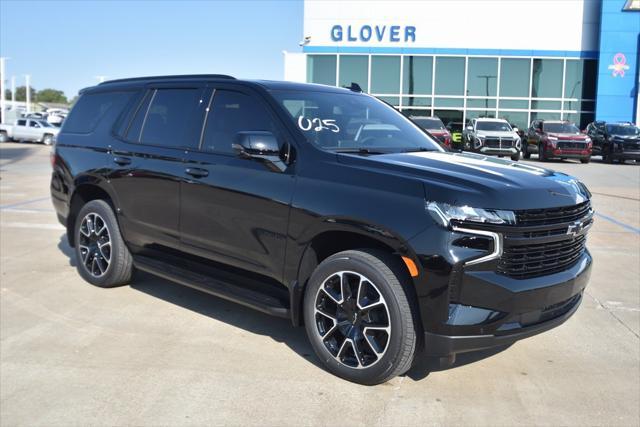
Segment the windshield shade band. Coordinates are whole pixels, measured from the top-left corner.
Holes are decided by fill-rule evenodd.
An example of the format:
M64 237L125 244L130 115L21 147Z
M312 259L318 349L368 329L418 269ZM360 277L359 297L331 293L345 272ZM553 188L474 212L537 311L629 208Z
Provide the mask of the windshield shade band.
M462 265L473 265L500 258L503 252L503 246L502 235L494 232L489 231L472 229L464 228L453 226L452 228L454 231L484 236L492 238L494 243L493 247L493 251L489 254L482 257L467 261Z

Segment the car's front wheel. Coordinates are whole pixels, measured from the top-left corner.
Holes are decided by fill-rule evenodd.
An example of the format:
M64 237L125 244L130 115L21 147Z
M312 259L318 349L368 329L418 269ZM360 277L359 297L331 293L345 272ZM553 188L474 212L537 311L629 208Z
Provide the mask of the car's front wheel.
M304 313L306 331L315 352L325 367L335 375L360 384L372 385L385 382L409 369L413 360L417 338L410 298L403 286L409 286L407 275L394 257L385 253L366 250L351 250L338 253L326 259L316 268L305 290Z
M520 158L520 152L517 152L517 153L511 156L511 160L514 161L518 161Z
M6 132L2 131L1 133L0 131L0 143L9 142L10 140Z
M76 218L74 232L77 269L82 277L91 284L101 287L114 287L128 283L132 277L133 267L132 257L122 238L114 212L108 203L102 200L93 200L84 205Z
M49 146L53 144L53 135L47 134L45 136L44 134L43 141L44 145L45 145Z

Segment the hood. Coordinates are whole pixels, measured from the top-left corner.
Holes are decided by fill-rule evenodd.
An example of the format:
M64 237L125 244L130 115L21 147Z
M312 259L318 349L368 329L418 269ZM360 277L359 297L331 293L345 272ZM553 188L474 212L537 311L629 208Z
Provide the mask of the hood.
M568 175L543 168L497 158L468 153L430 152L418 152L377 155L365 157L351 154L338 154L338 161L371 169L375 168L385 173L401 175L421 180L424 184L426 200L432 200L457 205L466 205L483 208L518 210L569 206L584 202L590 198L590 194L585 186L576 179Z
M435 129L431 130L432 129L427 129L428 132L435 136L440 136L449 135L449 132L446 130L439 129Z
M640 141L640 136L638 135L623 135L611 134L611 138L613 138L624 141L625 142L636 142Z
M489 131L479 130L476 132L478 136L491 137L513 138L515 138L519 137L517 133L512 131Z
M588 136L583 134L569 133L547 133L547 136L555 137L559 139L567 140L580 141L586 141L588 137Z

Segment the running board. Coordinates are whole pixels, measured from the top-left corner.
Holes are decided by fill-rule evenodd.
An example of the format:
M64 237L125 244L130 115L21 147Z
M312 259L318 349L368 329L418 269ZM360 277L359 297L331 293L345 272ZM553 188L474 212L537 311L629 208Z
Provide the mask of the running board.
M245 288L241 285L214 277L197 273L147 257L134 255L134 265L138 269L182 285L190 287L215 296L226 299L273 316L287 318L291 317L289 308L276 298Z

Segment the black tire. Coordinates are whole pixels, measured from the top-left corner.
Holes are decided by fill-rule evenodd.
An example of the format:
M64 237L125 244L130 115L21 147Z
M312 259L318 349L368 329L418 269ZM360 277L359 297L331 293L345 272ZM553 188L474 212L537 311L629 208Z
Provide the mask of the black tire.
M1 133L0 131L0 143L10 142L11 140L8 136L6 132L2 131Z
M590 157L584 157L586 158L581 158L580 161L582 164L588 164L590 161Z
M613 156L611 152L611 148L607 146L608 147L604 147L602 151L602 158L604 163L612 164L613 162Z
M45 134L43 137L43 141L42 139L43 144L49 146L53 144L53 135L49 134Z
M525 159L529 159L531 158L531 154L528 149L528 145L526 142L523 146L522 152L524 160Z
M539 161L544 162L548 161L547 160L547 156L546 158L545 152L542 145L540 143L538 146L538 157Z
M520 152L517 152L517 153L511 156L511 160L514 161L519 161L520 159Z
M109 288L127 284L131 279L133 272L133 259L121 236L116 217L110 205L103 200L93 200L84 205L81 209L76 219L74 233L75 241L76 263L79 274L88 282L98 287ZM106 228L110 244L108 262L102 248L98 249L91 241L93 239L82 232L87 232L87 227L83 228L86 223L84 218L93 219L93 230L99 220ZM104 237L105 233L98 233ZM99 262L100 257L104 262ZM85 242L86 246L81 244Z
M410 279L404 268L395 257L383 252L371 250L350 250L335 254L321 262L312 275L305 290L304 311L305 326L308 337L317 356L328 371L342 378L359 384L372 385L383 383L410 369L416 349L417 339L415 317L416 313L412 309L411 298L405 289L409 284ZM337 313L351 300L339 297L344 302L341 306L333 297L329 299L325 284L337 278L338 282L350 275L361 275L360 283L372 284L378 294L378 302L370 305L377 305L383 302L386 309L386 321L381 321L389 327L386 338L382 353L375 353L370 341L362 334L347 346L347 335L337 326L357 328L359 320L362 328L375 322L381 323L380 318L372 320L372 314L365 314L366 319L359 314L355 314L351 321ZM336 308L335 319L344 319L333 323L335 330L331 336L332 327L322 336L320 331L322 322L328 320L316 312L316 308L321 308L320 300L333 304ZM350 346L356 366L348 366L346 357L342 358L341 354L347 354ZM335 340L334 350L340 347L335 355L330 349L332 342L325 344L325 340ZM376 357L375 361L367 364L367 357ZM356 298L357 303L362 302L364 298ZM345 276L338 276L338 272L345 272ZM353 284L350 288L353 296ZM346 279L346 284L353 280ZM346 353L341 353L344 347Z

